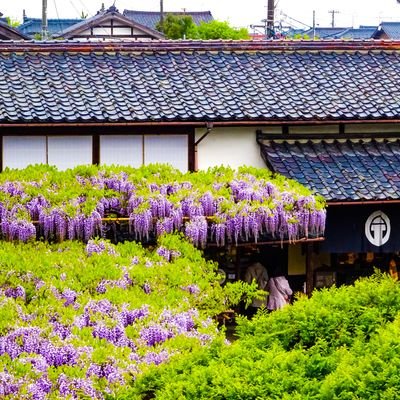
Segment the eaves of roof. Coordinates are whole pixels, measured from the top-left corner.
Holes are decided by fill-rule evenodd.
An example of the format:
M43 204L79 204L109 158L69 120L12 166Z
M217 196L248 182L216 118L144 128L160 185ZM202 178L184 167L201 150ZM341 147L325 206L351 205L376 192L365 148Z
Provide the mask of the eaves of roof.
M0 44L0 52L7 52L24 51L32 53L39 52L57 52L61 51L72 52L90 52L94 51L119 52L146 52L159 51L163 52L208 51L227 52L231 51L254 52L281 52L285 53L296 52L329 52L340 53L344 51L354 52L383 51L393 51L400 50L400 40L375 40L369 39L367 40L267 40L262 41L242 40L169 40L135 41L128 42L114 41L102 42L104 41L88 42L62 41L50 41L46 42L36 41L30 41L22 43L18 42L13 42L5 44Z

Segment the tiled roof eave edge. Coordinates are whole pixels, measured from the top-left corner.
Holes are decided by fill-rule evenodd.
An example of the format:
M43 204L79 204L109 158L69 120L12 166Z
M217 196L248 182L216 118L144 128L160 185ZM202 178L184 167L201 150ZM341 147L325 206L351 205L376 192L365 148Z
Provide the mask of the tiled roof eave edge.
M93 120L81 121L83 120L69 121L64 120L58 121L10 121L0 120L0 127L45 126L146 126L175 125L202 126L207 123L211 123L215 126L248 126L273 125L324 125L346 123L346 124L379 123L400 123L400 119L356 119L348 120L326 119L310 120L306 119L302 120L286 119L257 119L245 120L223 119L225 120L210 119L205 117L200 119L187 119L189 120L173 119L165 120L161 119L156 121L131 121L127 120L123 121L99 121ZM295 138L300 138L302 135L296 135Z
M309 52L332 51L391 51L400 50L400 40L396 41L386 40L361 40L349 41L335 40L313 41L245 41L222 40L202 41L197 41L183 40L179 41L167 40L154 40L150 41L120 42L39 42L35 41L19 42L12 42L0 43L0 52L92 52L96 51L101 52L138 51L142 52L151 51L258 51L279 51L286 52L305 51Z
M396 204L400 204L400 198L398 199L376 200L368 200L364 199L356 200L340 200L342 201L334 200L327 200L327 203L328 207L331 206L343 206L364 205L375 205Z

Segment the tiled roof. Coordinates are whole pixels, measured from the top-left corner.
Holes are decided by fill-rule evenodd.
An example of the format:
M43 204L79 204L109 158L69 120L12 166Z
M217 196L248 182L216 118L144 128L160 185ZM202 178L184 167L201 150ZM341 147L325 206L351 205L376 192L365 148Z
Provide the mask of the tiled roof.
M381 33L385 33L388 37L390 39L396 40L400 39L400 22L381 22L380 26L379 27L376 31L374 35L374 37L380 37Z
M164 121L185 122L208 121L253 121L391 120L400 118L400 43L384 42L380 43L344 41L340 43L300 41L265 42L259 41L175 41L92 43L66 43L56 41L47 43L26 42L0 45L0 122L143 122Z
M55 36L58 34L60 35L65 30L71 26L83 21L82 19L48 19L48 31L51 36ZM33 38L36 34L40 34L42 30L42 22L40 18L26 18L24 23L18 26L18 31Z
M400 139L354 140L324 140L302 141L275 141L265 142L261 147L263 156L267 163L273 170L298 181L323 196L329 201L391 200L400 199Z
M103 23L105 25L112 20L118 22L118 26L129 26L136 29L140 31L144 34L148 34L150 36L155 39L163 39L164 37L161 33L155 30L151 29L132 20L119 13L119 12L115 6L111 6L110 8L106 10L100 11L94 16L81 21L63 30L63 32L59 35L65 39L69 39L79 35L81 33L87 29L94 27L101 27ZM103 36L108 37L107 33L106 29Z
M10 26L6 23L1 20L3 19L0 19L0 40L29 40L30 38L25 35L14 28Z
M342 34L349 30L351 28L347 27L316 27L315 30L315 36L320 39L331 39L340 38ZM303 32L305 34L311 37L313 34L313 29L309 29Z
M377 27L369 27L367 28L350 28L342 33L338 36L335 38L346 39L350 39L354 40L361 39L370 39L374 33L376 31Z
M123 15L129 19L152 29L156 29L156 25L160 22L160 12L128 10L127 9L123 11ZM189 11L183 12L169 11L165 11L164 15L172 14L182 16L192 16L193 21L196 25L200 25L201 22L209 22L213 20L213 17L210 11L203 11L195 12Z
M353 28L349 27L345 28L318 27L315 28L315 37L319 39L342 39L359 40L370 39L377 29L377 27L369 26L360 26L360 28ZM308 29L304 30L298 29L293 29L286 32L286 35L292 37L296 35L306 35L312 38L313 34L313 29Z

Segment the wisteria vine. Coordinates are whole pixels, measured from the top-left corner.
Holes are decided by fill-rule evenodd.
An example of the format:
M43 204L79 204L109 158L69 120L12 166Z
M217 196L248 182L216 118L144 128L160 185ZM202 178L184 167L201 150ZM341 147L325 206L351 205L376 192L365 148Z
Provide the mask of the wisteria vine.
M212 316L223 309L227 296L217 285L219 275L212 273L216 265L206 261L190 243L176 235L163 237L157 248L151 251L134 242L115 245L100 239L92 240L86 245L76 241L67 241L61 244L36 243L28 244L0 242L0 394L1 399L71 399L88 398L99 399L124 397L123 392L135 383L135 379L150 366L163 364L186 351L179 344L186 343L184 348L203 347L222 337ZM214 305L215 309L209 306L208 302Z
M5 240L26 242L31 239L41 238L45 240L61 242L67 239L75 239L87 242L93 237L103 237L108 222L117 219L125 219L134 238L143 241L176 231L183 232L197 247L204 247L209 241L221 246L230 243L258 241L262 238L295 241L301 238L318 237L324 234L326 213L324 201L297 183L273 176L267 171L252 169L234 171L228 168L222 168L209 171L183 174L166 166L159 166L156 171L150 167L148 171L142 169L109 170L80 167L66 172L29 168L29 172L21 171L19 180L10 180L6 173L0 174L0 236ZM29 175L35 175L36 180Z

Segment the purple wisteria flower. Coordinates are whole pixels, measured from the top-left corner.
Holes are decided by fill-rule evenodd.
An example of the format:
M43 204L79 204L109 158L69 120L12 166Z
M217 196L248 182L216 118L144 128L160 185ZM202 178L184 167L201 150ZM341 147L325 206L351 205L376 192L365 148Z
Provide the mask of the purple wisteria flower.
M195 284L190 284L190 285L182 287L182 289L190 293L191 294L196 295L200 293L200 288Z
M143 328L140 332L140 336L142 340L144 340L148 347L149 346L154 346L157 344L165 342L165 341L173 336L172 332L159 325L153 325L146 328Z
M61 298L65 300L64 305L66 307L70 305L74 305L77 298L77 293L73 290L68 288L64 290L61 295Z
M148 305L143 305L141 308L137 309L129 310L126 305L124 305L122 310L121 311L117 316L118 321L125 327L132 325L135 321L143 319L149 315L149 309Z
M109 362L101 365L94 363L89 366L86 376L89 377L93 375L97 376L99 378L106 378L108 382L113 383L117 382L122 385L124 385L125 381L119 368L115 366Z
M172 329L178 333L183 333L188 332L194 329L195 325L194 318L198 318L198 311L194 309L188 311L175 314L172 311L165 309L160 316L160 321L170 329Z
M0 355L7 354L13 359L15 359L23 353L42 355L47 363L49 365L57 367L63 365L75 365L79 354L78 349L71 345L57 347L50 341L42 337L40 329L35 327L30 328L18 328L12 332L5 336L0 337Z
M28 387L28 391L34 400L45 400L50 392L53 386L53 385L50 380L46 377L42 376L34 383L29 385Z
M90 256L94 254L101 254L105 252L110 255L117 255L117 254L114 247L109 243L103 240L89 240L86 246L86 253L89 257Z
M6 297L16 298L20 298L25 299L26 295L25 290L22 286L19 285L15 287L10 287L6 289L4 293Z
M64 340L70 336L71 334L71 330L69 327L58 322L53 322L53 333L59 337L63 340Z
M134 256L131 261L131 265L135 265L139 264L140 261L138 256Z
M149 352L144 355L143 360L146 364L151 365L149 364L159 365L167 361L169 361L168 360L170 356L167 350L162 350L162 351L158 353L154 352Z
M204 216L194 216L186 225L185 230L185 234L191 241L196 247L204 248L206 244L207 240L207 221Z
M101 323L94 326L92 333L93 337L101 339L104 339L118 347L128 347L132 349L136 348L132 340L128 339L124 328L125 327L120 324L110 328Z
M3 219L0 224L1 233L3 237L10 241L19 241L26 242L32 239L36 239L36 228L32 223L28 221L15 219L10 218L15 218L11 213L9 219Z
M105 397L93 387L93 382L89 379L81 379L77 378L73 379L69 378L64 374L60 374L57 381L58 390L61 396L68 398L77 399L79 392L83 392L84 396L89 398L101 400Z
M4 398L7 396L14 395L18 393L20 385L12 375L6 372L0 372L0 397Z
M146 294L150 294L152 291L151 287L149 283L144 283L143 286L143 290Z
M167 261L169 262L171 257L171 251L166 248L167 247L161 246L157 248L156 253L162 257Z

